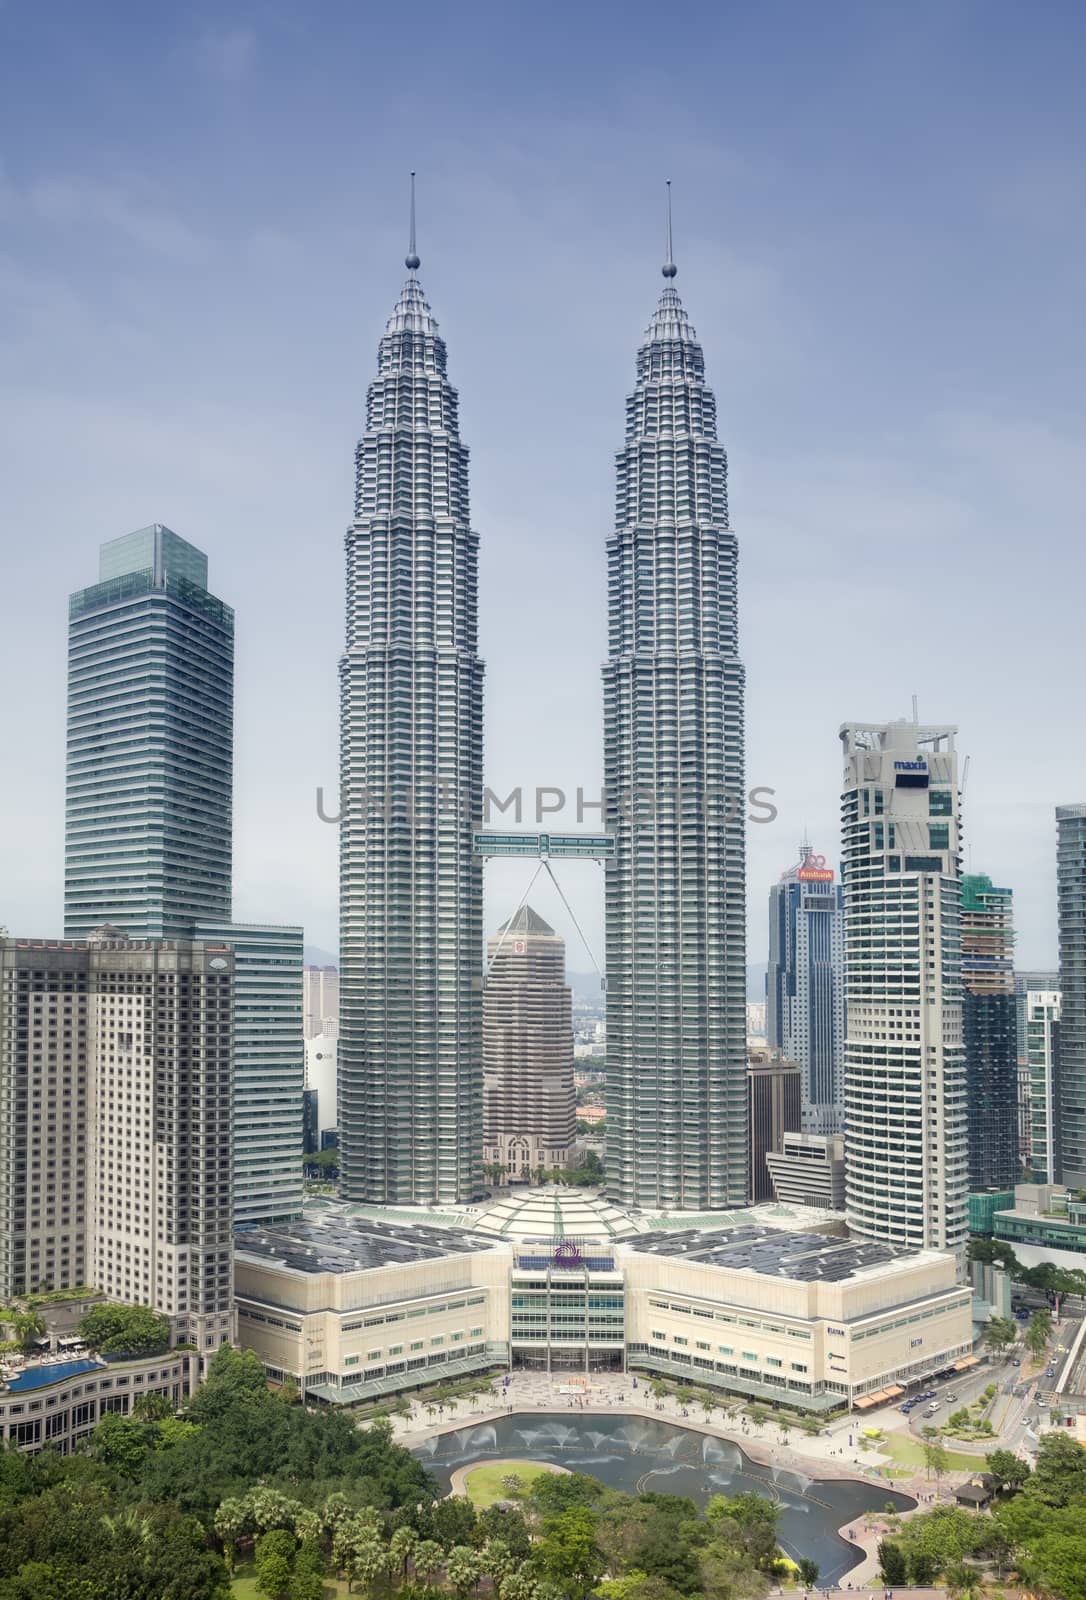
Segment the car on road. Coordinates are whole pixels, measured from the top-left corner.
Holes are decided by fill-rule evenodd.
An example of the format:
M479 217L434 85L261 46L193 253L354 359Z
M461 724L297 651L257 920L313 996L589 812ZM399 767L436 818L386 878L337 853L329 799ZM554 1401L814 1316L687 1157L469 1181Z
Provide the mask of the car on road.
M940 1403L937 1401L926 1407L924 1415L928 1416L932 1416L938 1412L940 1408Z
M945 1396L946 1402L948 1404L952 1404L956 1403L958 1398L956 1394L950 1393Z
M1020 1368L1021 1363L1019 1359L1012 1359L1011 1365L1016 1368Z

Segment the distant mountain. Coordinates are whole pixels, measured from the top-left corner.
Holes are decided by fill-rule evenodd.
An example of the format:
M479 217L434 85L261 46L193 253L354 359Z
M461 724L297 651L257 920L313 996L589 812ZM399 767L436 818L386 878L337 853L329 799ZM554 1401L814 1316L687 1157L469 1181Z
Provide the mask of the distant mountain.
M602 1001L604 991L598 974L594 972L590 973L575 973L567 970L566 981L577 997L585 1001L592 1002Z
M304 949L304 961L306 965L321 966L338 966L338 955L318 947L306 945Z

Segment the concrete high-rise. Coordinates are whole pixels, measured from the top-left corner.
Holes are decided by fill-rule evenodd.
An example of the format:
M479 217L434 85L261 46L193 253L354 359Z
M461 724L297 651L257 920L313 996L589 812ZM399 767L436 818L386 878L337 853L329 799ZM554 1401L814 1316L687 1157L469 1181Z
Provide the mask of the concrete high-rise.
M565 984L565 942L541 917L526 905L488 942L489 964L483 999L484 1122L484 1158L487 1165L501 1166L511 1181L529 1181L537 1171L567 1164L575 1140L575 1103L571 990Z
M804 844L799 864L791 868L769 892L769 961L767 975L767 1045L799 1064L802 1076L802 1130L827 1135L839 1131L843 1123L844 963L842 897L832 868Z
M477 654L477 537L469 525L467 449L460 440L457 396L447 377L446 348L416 275L419 262L412 242L406 282L379 345L377 375L368 392L366 426L357 448L355 514L347 536L347 635L341 666L340 981L340 1119L341 1191L353 1201L452 1203L470 1198L482 1181L482 981L483 915L481 859L473 853L473 829L481 822L483 665Z
M65 911L65 937L84 938L102 923L116 924L131 938L189 938L196 921L228 919L231 903L234 612L208 591L207 556L164 526L155 524L101 546L98 584L70 596L69 625Z
M1058 989L1029 989L1025 998L1029 1086L1029 1169L1033 1182L1046 1184L1059 1183L1061 1168L1058 1110L1059 1106L1059 1074L1061 997Z
M747 1192L744 741L742 668L737 641L737 542L728 520L726 452L717 437L715 396L706 381L703 352L675 288L669 223L665 286L637 357L635 387L626 404L626 442L617 457L616 529L607 543L609 642L603 673L606 822L617 843L606 877L607 1183L613 1198L634 1207L704 1210L744 1203Z
M905 1246L961 1251L967 1238L968 1129L961 1004L961 907L959 797L955 729L901 721L880 725L851 723L840 730L844 756L842 867L847 981L845 1064L846 1142L846 1207L850 1228L858 1234Z
M1014 989L1016 1000L1017 1055L1020 1064L1025 1064L1028 1057L1026 1019L1026 997L1029 991L1059 991L1059 970L1037 971L1016 970L1014 976Z
M768 1162L769 1155L783 1151L785 1134L800 1132L802 1093L801 1073L797 1063L767 1056L751 1057L747 1069L749 1152L749 1202L756 1204L773 1198L773 1178Z
M321 1035L335 1036L338 1032L339 1006L339 972L336 966L306 965L304 971L304 1023L306 1040Z
M1086 803L1058 807L1056 811L1058 840L1057 853L1057 887L1061 1013L1060 1017L1058 1118L1061 1168L1057 1178L1070 1189L1086 1188Z
M1013 965L1013 891L995 886L987 876L971 873L962 878L961 950L963 1039L967 1088L969 1147L969 1185L971 1190L1008 1189L1021 1179L1018 1132L1017 1018Z
M107 925L86 942L0 938L0 1188L0 1295L91 1282L112 1300L147 1305L170 1318L174 1338L194 1342L203 1351L231 1337L233 1321L231 1179L233 956L228 946L182 940L128 941Z

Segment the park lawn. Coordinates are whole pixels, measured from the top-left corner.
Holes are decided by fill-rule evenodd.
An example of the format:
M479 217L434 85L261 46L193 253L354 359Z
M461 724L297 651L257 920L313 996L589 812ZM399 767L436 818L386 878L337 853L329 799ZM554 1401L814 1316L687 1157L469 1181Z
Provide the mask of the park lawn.
M232 1592L233 1600L267 1600L266 1595L256 1587L255 1564L250 1561L240 1565L232 1581ZM324 1600L337 1600L348 1595L347 1581L326 1576L323 1581L324 1585ZM357 1590L354 1598L357 1600Z
M887 1434L877 1445L878 1451L890 1457L894 1464L923 1470L925 1466L924 1447L919 1441L899 1434ZM947 1469L951 1471L966 1471L971 1472L985 1468L984 1453L965 1453L947 1448ZM989 1444L990 1449L998 1448L998 1440L994 1439Z
M511 1499L509 1492L502 1485L501 1478L515 1475L526 1488L534 1479L552 1470L546 1466L524 1462L513 1465L500 1463L483 1464L468 1472L465 1479L465 1493L477 1510L484 1509L500 1501Z

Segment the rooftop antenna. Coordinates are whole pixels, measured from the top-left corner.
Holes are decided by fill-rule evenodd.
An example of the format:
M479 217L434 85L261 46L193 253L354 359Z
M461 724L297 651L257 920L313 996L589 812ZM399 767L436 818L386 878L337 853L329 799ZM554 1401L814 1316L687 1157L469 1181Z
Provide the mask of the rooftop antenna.
M666 180L667 201L666 206L667 221L666 226L666 238L667 256L662 271L664 278L670 280L675 278L677 271L673 256L672 229L671 180Z
M416 248L415 171L412 169L410 176L410 217L409 252L405 259L405 266L413 273L419 268L420 261Z
M916 694L912 694L912 719L915 725L918 723L918 698Z

